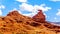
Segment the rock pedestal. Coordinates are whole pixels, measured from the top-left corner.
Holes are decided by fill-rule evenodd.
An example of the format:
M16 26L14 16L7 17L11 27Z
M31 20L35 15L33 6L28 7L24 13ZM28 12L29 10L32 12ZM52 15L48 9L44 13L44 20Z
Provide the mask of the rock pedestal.
M45 22L45 16L42 11L43 10L37 10L39 11L36 15L32 17L34 21L35 20L37 22Z

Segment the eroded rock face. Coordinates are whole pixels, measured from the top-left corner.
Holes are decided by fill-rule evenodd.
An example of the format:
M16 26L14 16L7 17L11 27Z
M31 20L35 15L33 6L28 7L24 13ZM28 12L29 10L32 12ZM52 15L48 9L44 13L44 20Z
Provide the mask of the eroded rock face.
M9 33L12 34L13 31L14 33L19 33L19 34L24 32L26 32L23 34L28 33L29 34L35 33L35 34L55 34L55 32L49 29L46 28L53 28L54 31L54 28L56 29L57 28L57 26L53 26L53 27L51 27L50 23L47 23L47 22L45 23L44 21L45 21L45 15L43 13L42 10L38 10L39 11L37 15L33 16L33 18L27 17L27 16L24 16L19 13L18 11L15 10L13 11L8 14L7 14L7 16L3 17L0 18L0 32L6 33L5 34L8 33L9 34ZM60 32L60 30L57 30L58 32ZM42 22L44 22L43 24ZM35 19L33 20L33 19ZM44 24L46 24L44 25ZM10 32L8 33L8 32ZM35 21L34 21L35 20ZM46 27L45 27L46 26ZM53 27L54 27L54 28ZM59 27L60 28L60 27ZM55 30L56 31L56 30Z
M32 17L36 22L45 22L45 16L42 11L43 10L37 10L39 11L36 15Z
M57 26L52 24L47 21L46 20L45 16L42 11L43 10L37 10L39 11L36 15L32 17L34 21L38 22L42 24L46 27L52 30L53 31L60 32L60 26Z
M9 12L10 13L6 15L8 16L12 16L12 15L16 16L20 15L18 11L17 10L13 10L15 11Z

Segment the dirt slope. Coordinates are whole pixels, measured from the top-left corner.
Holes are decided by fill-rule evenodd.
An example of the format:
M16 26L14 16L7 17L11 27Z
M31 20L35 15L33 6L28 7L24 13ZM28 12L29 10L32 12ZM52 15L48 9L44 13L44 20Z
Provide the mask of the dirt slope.
M19 12L15 10L13 11L8 14L6 14L8 15L4 17L0 17L0 34L57 34L57 32L55 31L50 30L52 29L46 28L49 26L44 26L45 23L43 23L39 21L40 22L35 21L35 19L33 18L29 18L31 17L24 16L18 13ZM45 16L44 19L41 21L45 21ZM40 17L40 19L41 19L41 18Z

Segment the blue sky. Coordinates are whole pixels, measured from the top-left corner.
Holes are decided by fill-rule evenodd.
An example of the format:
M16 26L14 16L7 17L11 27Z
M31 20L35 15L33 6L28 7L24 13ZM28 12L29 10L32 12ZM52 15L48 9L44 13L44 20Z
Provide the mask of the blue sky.
M6 16L10 11L14 10L18 10L19 12L20 13L24 15L32 17L33 16L39 12L36 10L40 9L44 11L42 12L46 15L46 19L47 21L56 22L60 22L60 0L0 0L0 16Z

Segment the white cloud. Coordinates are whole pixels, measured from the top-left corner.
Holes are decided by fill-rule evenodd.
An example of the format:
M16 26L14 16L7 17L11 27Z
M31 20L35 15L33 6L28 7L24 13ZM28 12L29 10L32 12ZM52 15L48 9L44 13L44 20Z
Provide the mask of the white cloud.
M13 8L13 9L9 11L11 12L16 10L21 14L23 13L19 10L16 9L18 8Z
M55 17L54 18L54 22L58 22L57 18L58 19L59 18Z
M57 20L56 16L54 19Z
M60 1L60 0L49 0L55 2Z
M33 16L32 13L28 13L30 14L23 14L23 15L31 17Z
M22 2L27 2L27 0L17 0L15 1Z
M32 6L32 5L26 3L22 3L22 5L19 5L21 10L25 10L29 11L33 12L32 11L40 9L44 11L47 11L52 8L50 7L46 7L46 5L45 4L37 5Z
M57 10L59 11L55 14L58 16L60 16L60 9Z
M36 5L35 4L34 9L38 10L36 9L40 9L45 12L45 11L49 11L48 10L52 8L50 7L45 7L47 6L42 4L39 6L40 5Z
M37 5L33 5L35 6L25 3L21 3L23 4L19 5L21 11L28 11L32 13L26 14L23 15L32 16L36 14L37 14L38 11L36 11L40 9L43 10L43 12L48 11L48 10L52 8L50 7L46 7L46 5L45 4Z
M33 11L31 10L33 10L33 6L25 3L22 3L22 5L20 5L21 10Z
M4 10L5 6L4 5L0 5L0 9L3 8Z
M2 10L1 9L5 9L5 6L4 5L0 5L0 16L2 15Z
M0 9L0 17L2 15L2 11Z

